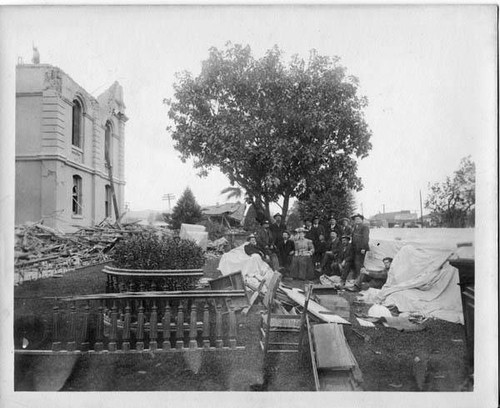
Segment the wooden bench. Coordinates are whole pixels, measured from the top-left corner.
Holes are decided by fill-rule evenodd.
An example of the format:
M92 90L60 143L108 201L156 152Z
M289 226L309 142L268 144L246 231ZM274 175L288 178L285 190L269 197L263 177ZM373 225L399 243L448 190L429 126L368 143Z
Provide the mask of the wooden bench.
M319 391L350 391L361 390L359 385L362 381L362 375L356 360L346 341L343 330L343 325L334 323L326 324L312 324L307 317L307 323L312 364L316 390Z

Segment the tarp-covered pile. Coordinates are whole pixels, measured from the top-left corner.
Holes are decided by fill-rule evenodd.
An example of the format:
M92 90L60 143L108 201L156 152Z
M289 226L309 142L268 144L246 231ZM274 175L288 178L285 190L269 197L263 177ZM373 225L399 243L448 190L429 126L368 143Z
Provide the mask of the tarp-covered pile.
M245 253L244 248L245 244L243 244L226 253L221 257L218 269L220 270L223 275L226 275L234 272L241 271L244 278L248 286L252 288L257 288L261 280L270 278L273 272L270 266L257 254L250 256Z
M452 253L450 249L435 247L417 247L413 245L407 245L403 242L378 240L375 245L371 242L371 247L365 262L365 267L369 270L379 270L383 268L382 259L387 256L394 258L389 272L387 281L381 290L371 289L363 295L365 301L377 303L387 306L395 305L400 312L418 312L428 316L463 324L463 317L458 273L457 269L451 266L447 260Z

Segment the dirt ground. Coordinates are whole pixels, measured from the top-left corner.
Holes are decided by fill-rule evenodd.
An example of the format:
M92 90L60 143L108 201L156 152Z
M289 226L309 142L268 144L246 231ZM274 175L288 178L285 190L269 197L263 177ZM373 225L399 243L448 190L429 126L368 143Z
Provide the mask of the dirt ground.
M245 350L228 352L143 353L139 354L40 356L15 355L15 391L48 390L83 391L249 391L254 384L262 383L262 367L263 357L258 342L261 307L254 307L246 318L239 317L238 338L240 344L245 344ZM467 377L465 338L463 326L439 320L426 321L424 331L414 332L402 332L386 327L366 328L358 325L352 313L365 311L367 306L355 304L356 293L342 292L343 296L350 302L352 327L346 325L344 331L349 345L363 373L362 389L366 391L469 391L471 387L464 387ZM105 292L105 276L101 273L102 265L69 272L63 278L50 278L26 283L15 288L15 336L19 338L22 326L27 324L35 329L30 331L31 340L42 345L46 341L35 326L35 322L49 322L54 299L43 299L46 297ZM314 387L311 365L306 352L299 357L295 354L277 354L271 364L271 380L268 391L312 391ZM420 386L416 382L414 372L415 356L425 363L427 369ZM214 277L216 265L213 261L206 266L206 276ZM370 336L370 341L366 342L353 333L352 328Z

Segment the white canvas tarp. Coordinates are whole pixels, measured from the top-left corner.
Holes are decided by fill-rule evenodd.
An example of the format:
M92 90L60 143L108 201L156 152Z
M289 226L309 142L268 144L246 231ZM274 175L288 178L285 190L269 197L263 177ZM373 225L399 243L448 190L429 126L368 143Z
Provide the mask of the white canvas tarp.
M252 287L258 287L260 280L270 278L273 272L270 266L265 262L262 259L257 253L250 256L245 253L244 248L248 243L239 246L226 253L221 257L218 268L224 276L234 272L241 271L247 283Z
M463 324L463 318L458 273L457 269L451 266L447 261L452 252L439 249L417 248L411 245L406 245L397 250L397 244L392 245L388 244L379 246L383 251L397 251L390 269L387 282L373 298L375 302L386 306L396 305L401 312L418 312L428 316Z
M205 227L202 225L186 224L182 223L179 235L180 239L188 239L194 241L198 245L205 251L206 251L208 243L208 232L205 231Z
M384 268L382 261L383 257L390 257L394 258L400 249L406 245L411 245L416 248L431 250L435 255L439 252L446 256L457 249L457 244L467 242L474 243L474 229L470 228L396 228L372 228L370 231L370 251L368 251L365 260L365 268L371 271L378 271Z

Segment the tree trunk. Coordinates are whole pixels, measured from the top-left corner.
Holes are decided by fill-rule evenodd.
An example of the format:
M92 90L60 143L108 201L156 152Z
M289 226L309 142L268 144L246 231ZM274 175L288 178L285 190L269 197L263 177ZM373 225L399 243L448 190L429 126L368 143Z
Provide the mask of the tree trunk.
M252 200L253 205L256 212L256 221L261 224L263 220L267 218L265 208L261 197L254 197Z
M285 221L287 215L289 203L289 198L290 198L289 194L285 194L287 195L284 195L282 210L282 215L283 221Z
M270 208L270 204L268 200L266 198L265 203L265 214L266 218L270 221L272 217L271 218Z

